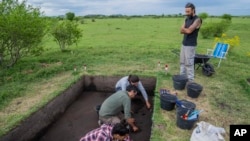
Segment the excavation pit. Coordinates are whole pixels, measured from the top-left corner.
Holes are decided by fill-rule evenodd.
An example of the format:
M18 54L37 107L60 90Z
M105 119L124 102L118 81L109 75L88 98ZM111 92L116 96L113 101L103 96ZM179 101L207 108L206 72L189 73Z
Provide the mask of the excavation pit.
M115 84L122 76L83 76L81 79L66 90L61 94L55 98L42 108L33 114L25 120L17 127L1 138L0 141L53 141L57 140L64 141L77 141L88 132L98 127L98 116L94 108L96 105L100 104L109 96L115 92L114 89ZM135 141L150 141L152 122L152 117L153 111L146 108L144 100L140 94L139 96L132 100L132 106L133 116L136 120L136 124L141 130L136 133L131 133L131 138ZM152 77L139 77L144 87L148 94L149 100L153 107L153 100L156 83L156 78Z

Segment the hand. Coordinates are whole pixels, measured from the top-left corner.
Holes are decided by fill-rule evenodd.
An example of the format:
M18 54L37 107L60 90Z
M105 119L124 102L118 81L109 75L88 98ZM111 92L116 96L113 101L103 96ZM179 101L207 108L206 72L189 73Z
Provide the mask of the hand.
M131 127L132 127L133 132L137 132L139 129L135 124L135 119L133 118L129 118L128 117L127 122L130 126Z
M147 101L146 104L146 106L149 110L151 108L151 104Z
M139 128L135 126L131 128L134 130L132 131L136 132L140 129Z
M128 118L127 121L128 125L129 123L130 125L135 123L135 119L133 118Z

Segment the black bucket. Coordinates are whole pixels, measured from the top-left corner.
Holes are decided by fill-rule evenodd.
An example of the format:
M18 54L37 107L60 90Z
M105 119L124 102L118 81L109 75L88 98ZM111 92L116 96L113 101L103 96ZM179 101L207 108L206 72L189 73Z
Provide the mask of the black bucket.
M183 129L191 130L192 129L194 125L197 120L197 119L188 120L181 118L183 117L178 117L177 120L177 126L182 129Z
M187 88L187 95L192 98L197 98L200 94L202 92L203 88L201 85L194 82L190 83L188 83Z
M198 119L190 120L184 119L182 116L187 113L191 113L195 110L196 106L195 104L189 101L185 100L181 100L180 102L182 103L182 106L177 106L176 114L177 118L177 122L176 123L179 128L184 129L188 129L188 130L192 129L194 125L197 120Z
M173 85L176 90L183 90L185 88L186 84L186 83L188 80L186 76L182 75L175 75L172 77L173 81Z
M170 111L174 109L177 97L174 95L170 94L167 92L163 93L161 93L160 96L160 102L161 108L165 110Z

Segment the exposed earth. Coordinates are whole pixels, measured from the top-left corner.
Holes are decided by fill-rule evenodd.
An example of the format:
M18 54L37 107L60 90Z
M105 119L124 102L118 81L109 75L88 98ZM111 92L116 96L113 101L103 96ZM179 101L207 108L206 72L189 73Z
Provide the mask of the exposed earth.
M83 76L82 78L48 103L40 109L32 114L15 128L1 138L0 141L53 141L77 141L88 132L99 127L98 122L98 116L96 111L95 106L100 104L109 96L114 93L114 85L121 77L117 76L111 77L113 76ZM130 135L133 141L150 141L152 122L152 117L153 111L146 108L144 100L140 94L138 94L137 97L132 100L132 109L133 113L132 115L136 121L136 125L140 128L139 132L133 133ZM154 105L153 102L154 92L156 83L156 79L153 77L146 78L141 78L144 87L147 92L149 97L149 101Z
M38 141L56 141L54 140L63 141L77 141L88 132L93 129L98 128L98 116L94 108L95 106L99 104L113 93L95 92L84 92L67 110L42 136ZM150 139L151 129L152 123L151 119L152 115L152 111L147 109L143 100L142 97L138 97L132 100L132 111L134 111L133 117L137 120L136 124L140 129L140 131L136 133L131 133L131 138L135 141L149 141ZM149 96L151 103L153 96Z

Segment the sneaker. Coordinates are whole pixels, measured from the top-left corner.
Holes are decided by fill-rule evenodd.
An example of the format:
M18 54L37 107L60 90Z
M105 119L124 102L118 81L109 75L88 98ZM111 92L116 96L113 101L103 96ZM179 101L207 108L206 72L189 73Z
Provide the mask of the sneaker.
M99 118L98 123L98 125L101 126L103 124L101 120Z

